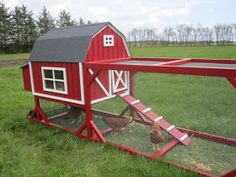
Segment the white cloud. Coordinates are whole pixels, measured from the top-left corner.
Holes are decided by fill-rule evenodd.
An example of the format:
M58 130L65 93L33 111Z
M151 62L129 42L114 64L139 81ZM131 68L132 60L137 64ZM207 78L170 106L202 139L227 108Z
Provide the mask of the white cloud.
M108 7L104 6L91 6L92 7L89 7L87 12L90 16L90 19L93 21L108 21L110 16L112 13Z
M176 9L165 9L160 11L159 14L161 16L170 17L179 16L183 16L185 15L190 11L186 8L178 8Z
M160 19L157 13L152 12L152 13L149 14L149 22L154 25L159 23L160 21Z
M193 7L197 6L198 4L205 3L213 0L178 0L174 1L154 0L113 0L105 0L101 1L97 0L42 0L5 0L7 6L13 8L14 6L23 4L27 6L31 10L32 10L36 17L37 15L44 6L49 10L54 17L57 17L60 11L63 9L70 12L73 17L77 19L80 17L97 22L110 21L122 31L126 34L132 27L151 27L149 28L157 27L159 28L167 23L168 20L180 21L182 17L186 17L191 12Z

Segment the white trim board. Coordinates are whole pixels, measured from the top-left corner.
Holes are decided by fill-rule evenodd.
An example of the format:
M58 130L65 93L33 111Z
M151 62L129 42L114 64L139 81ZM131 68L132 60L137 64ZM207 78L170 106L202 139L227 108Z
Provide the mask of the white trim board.
M112 95L110 96L104 97L94 100L91 101L91 104L93 104L107 100L112 98L116 97L116 95Z

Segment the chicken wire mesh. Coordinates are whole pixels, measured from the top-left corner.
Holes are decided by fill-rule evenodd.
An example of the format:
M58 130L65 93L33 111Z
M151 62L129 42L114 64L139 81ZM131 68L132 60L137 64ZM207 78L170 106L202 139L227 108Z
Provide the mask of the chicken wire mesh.
M182 164L189 167L208 173L220 176L229 171L235 168L236 168L236 147L233 146L228 144L224 144L218 143L200 138L195 137L191 135L191 140L192 140L190 144L186 146L178 145L164 157L165 160L169 160L173 162Z
M173 139L166 133L161 130L158 124L154 125L152 122L138 114L138 113L127 104L123 102L120 98L114 98L106 102L100 104L94 105L94 114L93 119L97 127L103 132L110 130L110 133L104 133L105 138L110 142L116 144L132 148L144 153L153 154L159 150L165 145ZM108 104L110 106L104 106L104 104Z
M135 85L135 98L140 100L146 106L152 108L152 111L156 113L174 125L181 127L205 132L235 139L236 135L234 119L236 116L236 110L232 108L236 101L235 90L229 86L225 80L217 78L208 79L196 77L178 76L146 74L137 74ZM91 105L93 112L93 120L95 124L104 136L106 140L112 143L122 145L135 150L146 153L151 154L155 153L173 139L172 137L157 127L148 119L118 97L117 97ZM193 136L191 136L192 141L189 145L185 146L179 144L168 153L164 158L165 159L191 167L198 170L216 175L220 175L236 167L236 146L230 143L224 144L215 142ZM85 113L80 108L74 109L74 107L53 102L41 101L41 107L49 119L49 122L78 131L85 119ZM191 86L200 83L203 85L197 88ZM214 88L208 85L213 84Z
M42 110L43 110L45 114L48 118L50 123L51 123L67 128L75 131L79 129L84 121L85 121L85 113L83 109L81 108L71 106L49 101L46 101L42 100L41 102L40 100Z
M162 116L166 120L176 126L226 137L236 139L236 135L234 119L236 116L236 109L232 109L236 103L235 89L230 86L227 81L221 78L207 78L192 76L184 76L166 75L148 74L136 74L135 79L135 98L139 100L146 106L152 108L152 111ZM104 137L113 143L125 146L143 152L151 154L157 151L173 139L173 138L166 133L162 131L164 141L157 143L153 143L151 135L153 123L144 117L140 116L138 112L119 98L116 98L93 105L93 109L103 110L96 117L96 124L103 133L109 128L113 130ZM192 142L189 145L185 146L179 144L168 153L163 159L185 165L192 168L208 173L216 175L221 175L230 170L236 168L236 145L229 142L225 144L219 143L212 138L211 141L191 135ZM107 115L108 111L111 115ZM200 83L199 88L197 85Z

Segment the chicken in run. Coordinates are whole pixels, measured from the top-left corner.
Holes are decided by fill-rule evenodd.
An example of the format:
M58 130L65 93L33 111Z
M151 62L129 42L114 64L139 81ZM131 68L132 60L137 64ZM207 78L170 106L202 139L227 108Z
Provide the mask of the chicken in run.
M159 122L154 122L152 126L151 127L150 134L149 132L150 139L153 144L153 147L151 147L155 150L159 150L160 149L159 147L159 143L163 142L165 139L165 138L159 124Z
M77 107L71 106L69 106L68 109L68 115L67 113L68 117L69 118L73 120L69 123L74 124L76 120L80 120L78 118L80 117L83 111L83 109Z
M105 124L111 128L112 128L113 131L119 133L121 132L123 128L124 128L134 120L130 117L104 117L103 120Z

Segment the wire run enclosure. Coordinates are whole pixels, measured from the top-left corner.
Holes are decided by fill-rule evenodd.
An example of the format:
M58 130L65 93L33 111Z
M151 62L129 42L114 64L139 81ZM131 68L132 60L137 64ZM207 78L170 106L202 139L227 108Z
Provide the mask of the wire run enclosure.
M189 129L182 128L178 125L172 125L164 115L160 115L154 110L158 110L150 104L148 99L140 98L135 92L135 77L141 73L151 73L176 74L200 76L221 77L227 79L236 89L236 61L230 60L194 59L187 58L183 59L177 58L126 58L114 61L106 62L86 62L83 64L84 88L84 105L38 96L34 96L35 102L35 107L28 117L31 121L45 124L51 127L57 127L74 134L81 138L86 138L95 141L111 144L116 147L134 154L142 155L152 159L163 158L166 162L198 173L205 176L232 176L236 174L236 141L235 137L227 137ZM104 71L108 71L111 75L113 79L110 80L112 92L108 98L95 103L90 100L96 90L91 89L91 85L100 85L99 77ZM155 92L152 96L155 97Z

